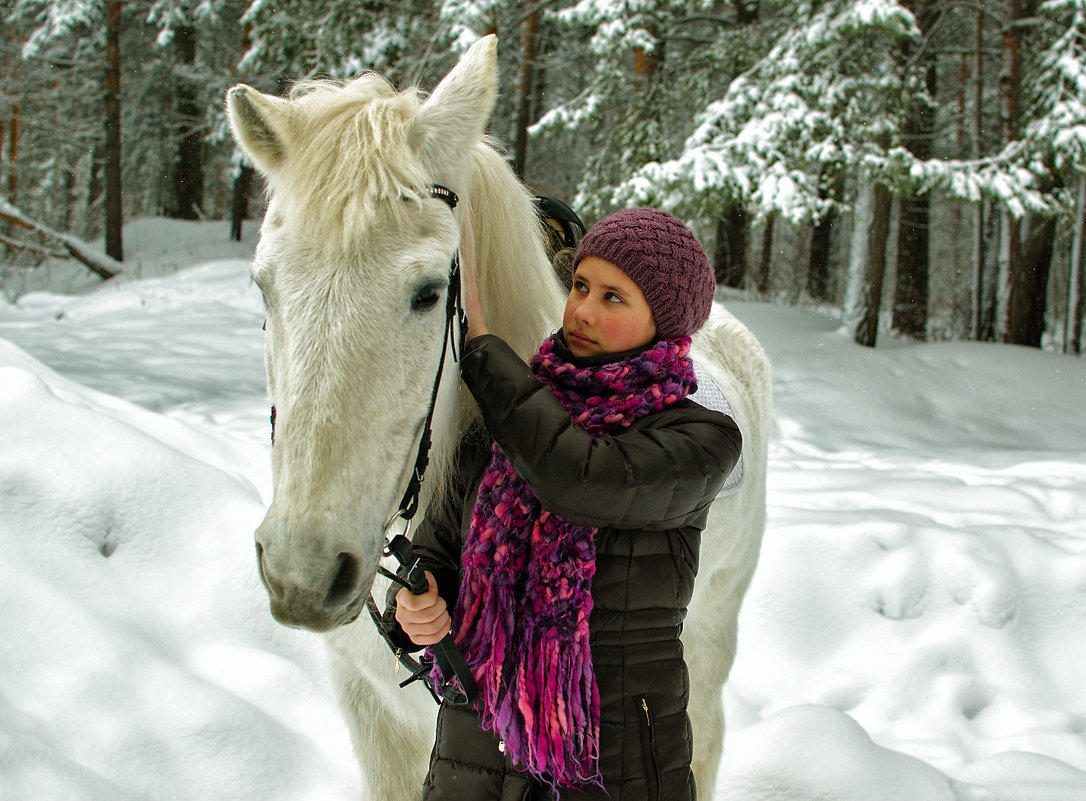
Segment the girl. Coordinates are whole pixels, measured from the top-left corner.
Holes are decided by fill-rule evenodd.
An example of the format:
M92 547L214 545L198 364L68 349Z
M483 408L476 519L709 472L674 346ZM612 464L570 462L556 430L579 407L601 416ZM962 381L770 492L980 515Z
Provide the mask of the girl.
M584 236L575 255L573 282L560 331L548 338L527 366L501 339L489 334L478 301L470 253L464 254L468 344L461 364L462 378L478 402L485 430L470 431L459 447L456 483L443 504L429 511L413 542L428 572L429 592L417 597L402 589L396 596L395 621L417 646L436 644L451 629L480 689L475 709L442 706L423 798L427 801L502 801L602 799L613 801L693 801L687 671L679 636L697 571L700 537L711 502L739 457L742 436L731 418L685 399L697 387L688 353L691 335L708 319L715 281L705 253L691 231L672 215L656 209L629 209L604 218Z

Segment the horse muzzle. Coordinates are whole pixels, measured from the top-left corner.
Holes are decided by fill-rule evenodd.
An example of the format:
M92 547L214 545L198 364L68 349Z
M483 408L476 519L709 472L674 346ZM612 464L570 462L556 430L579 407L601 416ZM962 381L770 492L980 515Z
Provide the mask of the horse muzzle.
M326 632L354 621L362 611L376 572L377 560L365 560L358 554L343 550L327 557L310 552L300 559L296 553L277 560L257 538L256 551L259 574L269 596L271 613L278 622L289 627L302 628L317 632Z

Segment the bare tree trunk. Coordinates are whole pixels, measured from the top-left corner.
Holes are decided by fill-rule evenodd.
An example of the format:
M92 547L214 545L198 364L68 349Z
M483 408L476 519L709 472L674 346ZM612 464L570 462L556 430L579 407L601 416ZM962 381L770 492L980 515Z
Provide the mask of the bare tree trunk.
M984 201L981 222L983 226L982 261L981 268L986 276L983 286L983 294L981 299L980 340L993 342L997 340L998 294L998 263L992 263L998 261L1000 216L995 213L995 202L989 198Z
M762 233L762 247L757 270L755 274L755 288L760 295L765 296L769 294L771 283L772 248L776 214L771 214L766 218Z
M103 175L105 159L103 145L100 143L95 145L91 154L90 165L90 175L88 176L87 197L87 209L94 207L102 197L104 193Z
M890 225L891 194L884 184L874 182L866 176L862 176L854 207L853 228L849 258L849 282L844 313L845 325L857 344L872 347L876 345L881 298L886 262L885 255Z
M123 224L121 138L120 53L120 34L123 3L109 1L106 5L106 47L105 98L105 191L106 223L105 246L107 255L117 261L123 261L123 247L122 230Z
M926 339L927 329L929 264L930 202L927 196L916 195L902 199L899 224L897 274L892 314L892 325L895 330L904 335L921 340Z
M1086 175L1080 174L1078 181L1075 223L1072 244L1069 274L1067 307L1065 321L1063 351L1067 353L1081 354L1082 350L1083 304L1084 287L1083 274L1083 258L1086 245Z
M17 202L18 180L18 153L20 137L21 115L21 104L17 99L12 107L9 117L6 153L6 160L8 164L8 171L6 185L7 201L13 204Z
M203 112L197 101L197 89L188 75L182 74L175 85L178 120L178 148L175 162L171 170L171 189L166 214L169 218L199 220L203 202L204 189L203 166L203 135L201 129ZM188 26L181 26L175 30L174 43L182 70L192 67L196 60L196 31Z
M829 283L830 267L829 263L833 232L840 224L840 217L835 210L817 222L812 230L806 282L806 290L809 297L814 300L821 301L829 300ZM822 201L832 197L838 199L842 189L840 179L834 179L830 185L823 185L820 179L819 196Z
M70 231L72 226L72 218L73 208L75 201L75 193L77 181L77 176L74 170L71 166L65 166L63 170L64 177L63 194L63 202L60 226L63 230Z
M539 22L540 12L538 8L525 19L521 33L520 78L517 90L517 113L514 137L514 166L517 176L523 180L526 172L528 144L528 134L534 93L535 65L538 48Z
M248 217L250 192L254 176L254 167L243 163L238 166L235 176L233 191L231 222L231 232L230 237L232 241L242 241L242 231L244 220Z
M1029 299L1020 297L1032 281L1030 276L1025 275L1021 261L1019 222L1005 206L1000 212L999 285L997 330L1003 342L1025 344L1027 322L1021 318ZM1000 108L1002 141L1008 144L1017 138L1019 130L1022 32L1018 23L1022 16L1021 0L1006 0L1006 13L1002 35L1002 64L1000 78Z
M1020 291L1014 296L1018 307L1013 315L1017 325L1016 344L1041 348L1045 327L1045 317L1048 281L1051 269L1057 225L1057 219L1053 217L1044 218L1037 215L1030 215L1027 228L1027 235L1020 258Z
M972 339L979 341L986 339L984 331L985 281L985 202L977 202L974 206L971 246L972 280L971 291L971 321ZM972 114L969 119L970 156L975 160L980 158L982 153L983 65L984 23L984 0L978 0L974 29L972 90L973 101Z
M747 218L744 207L734 204L718 220L716 230L716 244L714 252L714 271L717 283L728 287L737 288L742 286L748 271L747 252L748 230Z
M927 327L929 281L930 197L926 193L902 198L898 237L897 273L892 315L892 328L905 335L918 339L926 339ZM927 41L937 16L931 0L911 0L905 4L915 15L921 32L921 62L925 67L925 86L927 97L913 98L909 106L904 124L903 145L921 161L931 158L934 132L934 109L927 98L935 98L936 82L936 68L934 54Z

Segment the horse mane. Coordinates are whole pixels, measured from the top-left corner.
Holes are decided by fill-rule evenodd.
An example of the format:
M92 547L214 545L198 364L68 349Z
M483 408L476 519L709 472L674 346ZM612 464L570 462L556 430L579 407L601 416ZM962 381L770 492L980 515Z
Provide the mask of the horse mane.
M494 141L486 138L472 152L471 214L474 221L480 290L490 330L504 339L525 361L537 351L544 338L560 326L565 294L546 253L543 229L531 193L516 177Z
M521 358L527 361L538 349L544 338L560 326L565 294L546 253L542 228L531 193L516 177L494 140L486 138L474 148L471 157L470 213L474 233L478 283L489 329L508 343ZM435 414L435 445L431 463L431 503L443 497L451 485L456 448L461 437L478 418L478 408L466 387L460 382L459 403L452 403L452 392L442 392L438 397L447 399Z

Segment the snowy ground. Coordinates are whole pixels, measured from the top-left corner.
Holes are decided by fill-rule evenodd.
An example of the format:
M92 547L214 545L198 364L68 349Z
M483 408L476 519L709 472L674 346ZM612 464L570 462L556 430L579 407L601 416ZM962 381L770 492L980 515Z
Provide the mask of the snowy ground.
M0 801L328 800L355 799L359 785L344 726L327 690L318 637L274 625L254 571L251 536L268 496L267 405L264 397L260 300L246 278L247 247L226 244L226 225L141 221L125 231L131 276L103 286L59 265L25 280L35 291L0 309ZM775 366L776 408L770 479L770 520L760 565L743 613L739 657L725 696L730 718L718 801L1086 801L1086 361L1024 349L971 343L851 345L828 314L734 301L728 305L761 337Z

